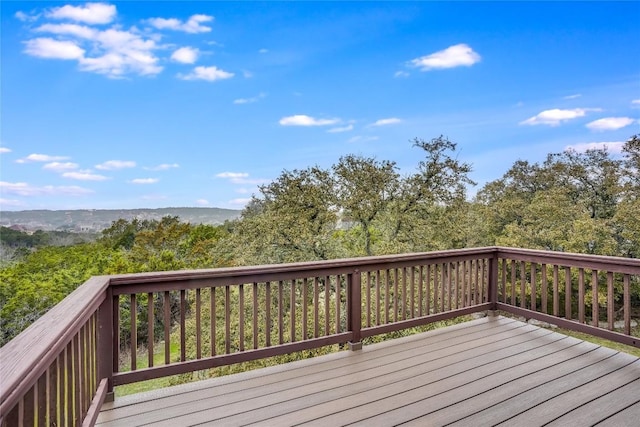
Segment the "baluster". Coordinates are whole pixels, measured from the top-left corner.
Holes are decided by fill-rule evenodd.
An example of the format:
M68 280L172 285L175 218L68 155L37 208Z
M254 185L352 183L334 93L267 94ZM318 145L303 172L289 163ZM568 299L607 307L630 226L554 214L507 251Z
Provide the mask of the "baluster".
M216 307L216 287L211 287L210 290L210 354L212 357L216 355L216 322L217 318Z
M252 287L253 305L253 322L252 326L253 332L253 349L257 349L259 344L258 339L259 334L258 325L258 283L254 282Z
M202 359L201 324L201 289L197 287L196 292L196 320L196 359Z
M154 293L148 293L147 295L148 311L147 315L148 331L147 341L148 363L148 367L153 367L154 363L154 340L155 336L154 325L155 321L154 316Z

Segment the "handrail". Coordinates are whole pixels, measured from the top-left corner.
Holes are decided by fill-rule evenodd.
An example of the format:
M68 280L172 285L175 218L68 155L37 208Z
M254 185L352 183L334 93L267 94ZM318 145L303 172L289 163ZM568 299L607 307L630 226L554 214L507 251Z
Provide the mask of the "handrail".
M0 397L0 420L4 419L11 409L56 360L78 331L98 309L105 298L109 282L109 276L97 276L91 278L79 287L48 312L0 349Z
M490 255L499 247L483 247L481 248L471 248L415 253L347 258L342 259L262 265L256 266L230 267L207 269L186 270L159 272L123 274L110 276L110 285L115 286L126 284L137 284L153 282L158 283L185 280L211 279L221 277L248 277L273 273L281 274L285 273L311 271L341 268L345 271L357 268L362 271L371 270L378 266L386 264L397 264L405 262L411 264L419 261L436 260L458 259L464 256Z
M620 257L573 253L548 251L505 247L495 247L498 257L519 260L524 260L550 264L554 262L558 265L587 268L599 270L605 270L618 273L634 274L638 274L640 267L640 259L626 258Z
M0 350L0 425L26 422L39 425L64 420L69 424L81 425L84 417L90 425L107 393L111 393L114 385L275 355L329 344L349 342L357 349L361 338L417 326L478 311L497 309L557 323L564 327L583 331L640 347L639 340L631 336L629 282L640 275L640 260L503 247L478 248L285 264L101 276L91 278ZM241 342L239 352L228 351L218 355L211 342L211 355L202 355L198 340L198 358L186 361L183 349L180 362L136 370L135 350L132 355L132 372L118 373L120 305L123 297L137 311L137 295L150 295L151 299L164 297L164 306L172 295L179 295L181 338L184 347L187 293L193 290L198 311L202 305L200 299L209 291L212 308L219 301L222 307L228 307L230 294L240 292L240 308L232 309L243 318L245 311L253 323L246 324L253 334L253 345L245 350ZM593 278L593 291L598 297L598 286L607 288L607 330L589 325L585 309L585 275ZM624 310L625 332L620 333L613 330L615 303ZM272 330L279 321L279 340L272 344L256 331ZM62 375L69 375L68 383L75 381L76 397L63 387ZM267 302L266 315L256 308L260 298L275 302ZM614 285L619 280L624 292L618 303ZM66 409L50 416L53 404L64 404ZM547 313L547 297L553 300L553 313ZM562 289L568 289L571 297L560 301ZM242 341L251 339L240 325ZM155 314L153 304L148 304L151 320ZM131 330L136 343L135 314ZM593 313L597 321L600 313L596 303ZM283 340L283 331L286 327L291 336ZM227 311L226 340L230 339ZM267 325L259 325L260 315L266 319ZM560 280L557 276L560 268L566 273ZM607 279L599 284L598 274ZM196 326L200 332L199 310ZM292 312L281 314L288 306Z

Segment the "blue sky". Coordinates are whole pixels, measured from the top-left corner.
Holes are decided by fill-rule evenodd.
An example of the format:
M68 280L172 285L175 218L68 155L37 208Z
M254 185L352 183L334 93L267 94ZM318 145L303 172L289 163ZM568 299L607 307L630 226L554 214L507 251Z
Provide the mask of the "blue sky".
M0 210L149 208L175 206L210 206L241 209L260 184L276 178L282 171L317 165L327 168L349 153L396 161L402 173L411 173L421 155L408 141L414 137L429 139L443 134L458 144L460 159L473 164L472 178L481 184L500 177L517 159L542 160L550 152L606 145L614 154L631 135L640 132L640 2L352 2L167 2L60 3L50 2L1 2L1 129Z

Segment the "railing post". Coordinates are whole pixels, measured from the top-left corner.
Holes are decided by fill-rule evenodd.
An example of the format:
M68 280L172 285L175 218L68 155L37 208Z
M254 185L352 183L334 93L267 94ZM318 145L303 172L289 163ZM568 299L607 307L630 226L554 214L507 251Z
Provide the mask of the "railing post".
M488 275L489 282L488 285L488 293L489 301L487 301L491 303L491 310L496 310L497 306L498 296L498 277L499 263L498 254L497 250L494 250L490 259L489 258Z
M349 303L348 326L348 330L352 332L353 336L351 341L348 343L350 351L362 349L361 330L361 285L361 275L360 271L356 269L353 273L348 274L348 299Z
M113 401L114 397L113 388L113 354L114 350L113 343L113 298L110 286L106 292L106 298L99 307L98 318L98 328L97 332L98 338L97 354L98 376L98 382L104 379L108 380L107 394L105 401Z

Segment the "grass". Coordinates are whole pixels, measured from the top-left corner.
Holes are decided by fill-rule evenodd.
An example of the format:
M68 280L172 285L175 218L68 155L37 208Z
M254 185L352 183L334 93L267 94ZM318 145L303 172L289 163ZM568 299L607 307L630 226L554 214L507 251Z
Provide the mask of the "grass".
M115 393L116 397L120 397L131 394L167 387L172 385L170 376L161 378L138 382L115 387ZM154 352L154 366L160 366L164 365L164 340L155 345ZM146 352L139 352L136 361L136 365L138 369L142 369L147 368L148 359ZM180 350L179 343L170 343L170 360L175 360L179 358ZM121 365L121 369L124 373L130 370L130 358L127 356L127 361Z
M561 328L553 328L552 330L563 334L569 336L585 341L593 343L601 346L606 347L622 352L629 354L636 357L640 358L640 348L623 344L605 339L597 337L584 333L568 330Z

